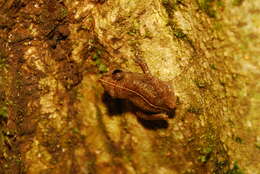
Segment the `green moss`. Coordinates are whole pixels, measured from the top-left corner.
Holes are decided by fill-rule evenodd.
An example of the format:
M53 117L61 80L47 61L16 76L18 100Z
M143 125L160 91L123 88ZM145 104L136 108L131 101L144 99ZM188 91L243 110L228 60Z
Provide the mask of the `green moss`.
M244 1L245 0L233 0L232 3L232 5L236 6L240 6Z
M220 31L223 27L222 25L224 25L222 23L218 21L214 21L213 26L213 27L216 31Z
M204 155L202 155L198 157L198 160L202 163L204 163L208 161L207 157Z
M232 138L234 139L233 140L238 143L240 144L244 143L243 142L242 138L241 138L237 136Z
M179 4L183 3L182 0L162 0L162 4L165 8L167 13L168 13L170 17L172 16L174 11L177 7Z
M165 5L167 5L169 2L169 0L162 0L162 4Z
M208 154L212 152L214 150L210 147L206 147L202 149L201 153L204 154Z
M127 33L129 35L133 36L137 34L138 32L138 30L134 28L130 29Z
M244 174L244 173L239 167L237 163L237 162L236 160L233 166L233 168L229 169L226 174Z
M97 60L101 58L102 52L100 49L96 48L95 49L94 47L95 51L92 56L93 61L94 60Z
M226 84L226 82L220 79L219 81L220 85L222 85L224 88Z
M207 162L209 160L210 156L211 152L212 154L213 149L210 147L202 147L204 148L200 149L200 154L201 154L198 158L199 161L203 163Z
M206 81L205 83L205 81L200 79L196 79L195 81L194 79L194 82L198 88L206 88L208 85Z
M186 37L186 34L180 29L178 28L173 31L175 37L176 36L178 38L182 38Z
M258 144L256 144L256 148L260 149L260 145Z
M80 132L78 128L73 128L72 131L73 134L79 134Z
M101 59L97 58L99 59L96 59L94 63L95 63L95 64L98 68L99 71L103 73L108 71L108 70L107 66L103 63L102 63Z
M195 48L193 42L187 35L187 34L184 33L182 29L178 27L178 26L173 20L169 20L167 24L166 25L171 27L173 34L177 39L181 39L186 42L193 48Z
M145 36L143 37L148 38L152 38L152 33L149 31L145 31Z
M215 163L215 165L214 172L212 173L217 174L223 173L223 171L227 171L228 169L229 164L230 164L229 160L223 159L221 160L217 160Z
M101 63L99 66L99 71L103 73L108 71L108 69L106 65Z
M198 0L197 3L198 1L199 8L203 11L210 17L216 17L216 12L213 7L213 4L214 0Z
M217 69L215 64L210 64L210 68L214 70L218 70Z
M59 13L58 19L60 20L64 18L68 15L68 10L65 8L60 8Z
M256 142L255 145L256 148L260 150L260 142Z
M197 115L201 114L202 111L201 108L200 108L193 106L189 106L187 109L188 112L193 113Z
M107 66L103 63L101 59L102 51L100 49L96 49L95 53L93 54L92 59L94 60L94 64L97 66L98 70L102 73L107 72L108 70Z
M169 15L170 16L171 16L173 12L174 6L173 0L162 0L162 3L166 10L166 11Z
M6 106L2 106L1 108L0 106L0 121L2 117L3 119L4 117L4 119L8 117L7 107Z
M6 65L6 53L5 55L4 51L0 50L0 67L1 69L5 67L6 67L7 63Z
M218 7L224 7L224 2L221 0L217 0L217 1L216 3Z
M99 60L99 58L100 58L98 54L94 54L92 58L94 60Z

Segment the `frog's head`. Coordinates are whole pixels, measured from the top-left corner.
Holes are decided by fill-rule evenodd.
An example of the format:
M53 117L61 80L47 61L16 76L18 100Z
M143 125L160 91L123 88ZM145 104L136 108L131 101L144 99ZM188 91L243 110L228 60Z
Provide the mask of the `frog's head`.
M110 71L102 76L99 80L104 88L106 92L108 92L112 97L116 97L117 96L116 93L117 87L122 79L124 78L124 73L123 71L119 69L115 69L115 70Z
M106 82L118 82L124 78L124 74L122 70L118 69L117 69L110 71L102 76L100 79L100 80L102 84Z
M122 78L123 80L124 75L123 71L119 69L116 69L112 71L111 76L113 80L120 81Z

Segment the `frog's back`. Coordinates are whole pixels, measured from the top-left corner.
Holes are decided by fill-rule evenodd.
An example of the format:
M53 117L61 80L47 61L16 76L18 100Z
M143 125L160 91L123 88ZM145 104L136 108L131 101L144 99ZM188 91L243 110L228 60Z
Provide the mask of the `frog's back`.
M169 108L165 105L165 99L169 94L168 95L169 91L168 85L164 82L155 77L149 75L138 73L134 73L128 72L124 79L123 86L131 90L132 95L127 97L128 101L129 100L137 106L142 109L149 112L168 112Z

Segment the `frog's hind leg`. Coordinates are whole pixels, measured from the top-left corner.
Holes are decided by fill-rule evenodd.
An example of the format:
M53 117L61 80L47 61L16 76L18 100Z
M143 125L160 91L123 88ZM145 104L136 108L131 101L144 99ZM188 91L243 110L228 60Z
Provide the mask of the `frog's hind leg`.
M138 64L141 68L143 72L143 73L151 75L149 74L151 74L149 69L148 66L145 61L144 61L140 58L135 58L134 60L136 64Z
M168 116L166 114L162 113L152 114L148 114L138 111L136 112L135 112L138 117L145 120L167 120L168 118Z

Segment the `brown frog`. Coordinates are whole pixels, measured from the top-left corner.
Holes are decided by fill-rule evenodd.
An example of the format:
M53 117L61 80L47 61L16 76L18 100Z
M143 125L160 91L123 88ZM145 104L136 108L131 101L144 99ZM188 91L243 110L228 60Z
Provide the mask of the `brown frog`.
M147 120L155 120L166 119L169 117L166 115L172 115L176 107L176 97L174 93L170 87L167 83L151 75L151 74L146 63L141 61L141 59L136 59L136 63L143 69L143 73L131 72L125 72L119 69L113 70L102 76L99 80L103 86L106 92L113 98L126 99L132 102L136 106L141 110L136 112L137 116Z

